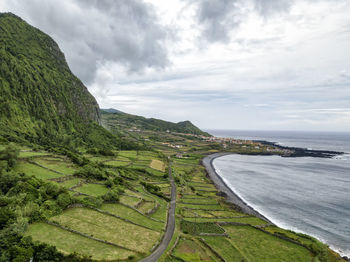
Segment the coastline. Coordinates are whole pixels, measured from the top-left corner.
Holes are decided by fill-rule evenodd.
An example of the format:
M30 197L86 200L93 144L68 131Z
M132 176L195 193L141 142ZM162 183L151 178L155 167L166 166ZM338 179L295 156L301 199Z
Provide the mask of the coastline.
M227 201L237 206L245 213L255 216L264 220L268 222L268 223L275 224L266 217L260 213L252 207L236 194L225 182L216 171L213 165L213 161L217 158L223 156L233 154L228 152L229 153L217 153L206 156L201 160L201 164L206 168L206 171L211 180L214 184L218 190L220 192L224 193Z
M223 179L216 171L214 167L213 162L216 158L228 155L232 155L237 154L232 152L223 152L219 153L216 153L206 156L201 160L201 164L205 167L207 174L216 187L219 192L224 194L224 196L228 202L233 204L239 207L243 212L257 217L264 220L273 225L276 225L266 217L253 208L234 192L226 183ZM341 251L334 247L330 247L330 249L339 254L341 258L345 260L350 262L350 258ZM325 242L319 239L323 243Z

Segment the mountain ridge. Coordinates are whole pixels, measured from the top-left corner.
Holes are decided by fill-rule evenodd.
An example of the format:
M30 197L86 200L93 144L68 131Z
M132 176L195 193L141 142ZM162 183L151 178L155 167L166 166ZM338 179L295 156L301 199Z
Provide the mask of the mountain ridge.
M189 120L181 121L176 123L168 121L155 118L148 118L141 116L126 113L116 109L111 108L109 109L101 109L101 114L102 124L108 129L118 129L117 126L123 126L132 125L131 127L137 128L145 130L157 131L161 131L165 132L167 131L181 133L187 133L195 135L212 136L208 133L203 131L196 126Z

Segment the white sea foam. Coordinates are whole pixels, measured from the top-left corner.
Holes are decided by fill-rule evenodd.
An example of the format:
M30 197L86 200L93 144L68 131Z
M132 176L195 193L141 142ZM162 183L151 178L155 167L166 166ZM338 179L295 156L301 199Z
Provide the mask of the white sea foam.
M322 212L331 212L326 204L324 205L325 198L318 198L312 193L309 199L313 199L315 207L322 208L319 210L315 209L308 215L308 208L302 204L305 197L314 190L321 192L328 192L328 188L334 186L339 187L339 181L350 182L347 175L339 173L350 168L349 164L350 154L339 155L335 160L349 160L336 163L329 159L310 158L310 161L303 162L296 159L280 159L268 158L271 162L266 162L267 158L256 156L244 160L245 156L229 156L219 164L215 161L215 169L226 185L234 191L236 195L246 203L279 227L310 235L329 245L334 250L343 256L350 256L349 245L346 244L350 241L347 235L347 231L338 230L339 228L328 227L327 220L321 221L322 217ZM297 181L301 181L301 185L296 183L295 186L300 186L299 192L303 192L306 194L299 194L299 200L294 202L295 195L288 196L287 199L283 195L278 195ZM340 196L342 200L347 198L348 194L346 190L336 191L339 192L329 191L326 199L332 199L330 203L335 203ZM349 208L346 206L335 211L343 215L330 218L337 221L343 216L346 217L349 212ZM270 179L267 183L269 190L264 193L260 186L266 179ZM284 161L282 166L290 168L290 173L285 168L283 173L278 173L280 161ZM299 215L293 216L292 211L293 204L300 205L295 208ZM312 186L312 184L317 181L322 189ZM279 209L271 209L270 203L274 203ZM269 205L264 202L264 195L268 197ZM299 162L297 173L293 166ZM311 179L312 174L316 175L318 180ZM291 175L291 180L287 180L289 176L285 176L286 172ZM265 170L267 164L274 168ZM280 207L285 209L283 214L280 213ZM323 169L317 170L319 165L323 165ZM305 165L305 169L300 169L300 165ZM269 191L275 188L279 190L272 192ZM247 170L253 173L247 176ZM306 185L311 183L311 187L303 187ZM326 189L321 186L327 184ZM259 174L253 177L254 172ZM238 163L233 160L238 158ZM346 240L345 244L340 239ZM264 162L262 166L258 163ZM333 169L338 166L340 169ZM327 174L332 173L331 177ZM347 184L342 184L343 187ZM272 195L275 200L272 200Z
M333 157L333 159L342 160L350 160L350 154L347 153L342 155L337 155Z

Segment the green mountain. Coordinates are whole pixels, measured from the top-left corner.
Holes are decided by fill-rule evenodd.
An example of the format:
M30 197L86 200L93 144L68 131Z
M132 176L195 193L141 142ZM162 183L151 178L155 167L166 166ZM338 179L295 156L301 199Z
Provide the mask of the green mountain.
M197 135L210 136L210 134L201 130L189 121L184 121L176 123L171 122L157 119L153 118L147 118L130 114L125 113L115 109L101 109L101 116L102 124L108 129L114 131L120 132L123 130L133 128L142 130L159 131L163 132L167 131L179 133L187 133Z
M63 54L53 39L49 36L25 22L20 18L10 13L1 13L0 19L0 139L18 142L27 141L47 145L58 144L73 147L81 146L86 147L103 147L110 146L120 148L124 142L108 132L100 126L100 112L99 107L95 99L79 79L70 70Z

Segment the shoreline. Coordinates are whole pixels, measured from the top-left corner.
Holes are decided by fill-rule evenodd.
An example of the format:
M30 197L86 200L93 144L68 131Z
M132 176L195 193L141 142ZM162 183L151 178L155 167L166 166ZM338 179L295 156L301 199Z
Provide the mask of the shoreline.
M205 167L207 174L216 187L219 193L225 193L225 197L228 202L233 204L239 207L243 212L257 217L264 220L269 223L273 225L278 226L266 217L252 207L247 203L240 197L228 186L220 175L216 171L212 162L217 158L228 155L232 155L237 154L232 152L222 152L220 153L216 153L206 156L201 160L201 164ZM346 255L336 248L330 247L333 251L337 253L346 261L350 262L350 258ZM324 243L324 241L318 240L320 241Z
M276 225L266 217L253 208L240 197L228 186L220 175L216 171L213 165L213 161L217 158L222 156L234 154L235 153L217 153L206 156L201 160L201 164L206 168L206 171L211 180L214 184L219 192L225 194L225 197L228 202L233 204L239 207L243 212L260 218L273 225Z

